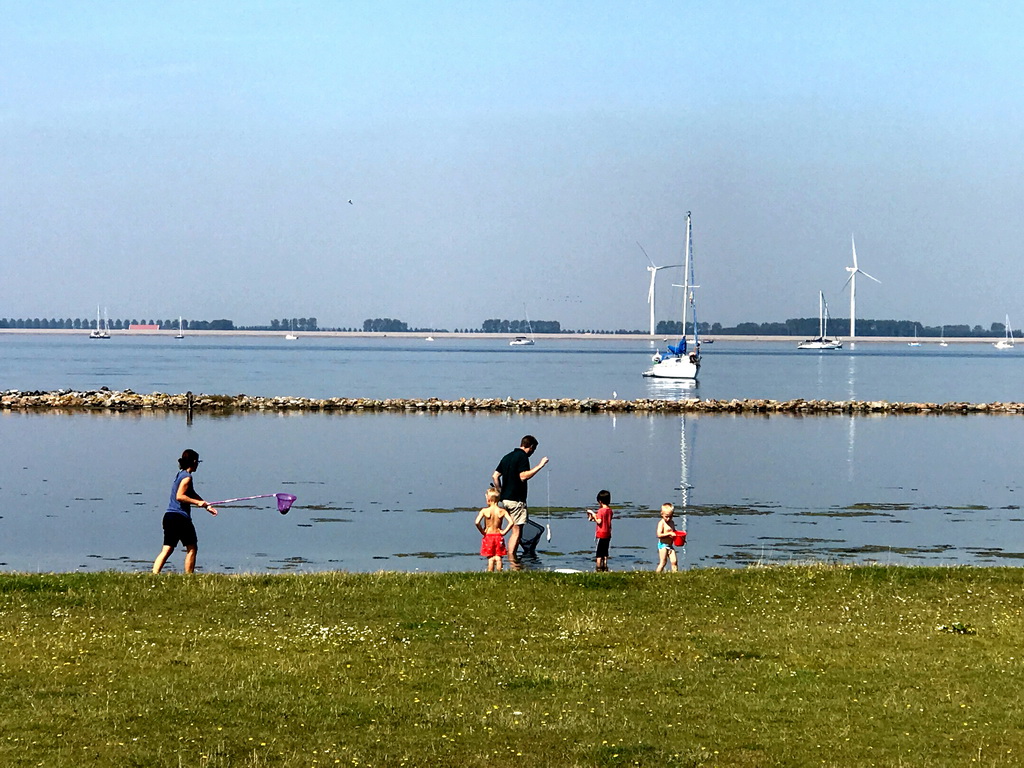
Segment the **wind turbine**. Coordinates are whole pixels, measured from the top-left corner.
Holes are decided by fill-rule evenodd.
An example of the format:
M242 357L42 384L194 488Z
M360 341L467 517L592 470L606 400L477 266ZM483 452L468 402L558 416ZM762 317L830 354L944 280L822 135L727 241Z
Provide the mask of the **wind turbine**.
M646 268L651 274L650 284L648 296L648 301L650 308L650 330L649 332L652 337L655 333L655 288L657 272L663 269L680 267L683 265L674 265L656 266L647 253L641 244L637 242L638 246L647 258L650 264Z
M857 257L854 238L851 234L853 266L844 268L850 273L847 282L850 287L850 335L851 342L855 337L856 297L856 276L859 273L876 282L881 283L881 281L860 269L857 262Z

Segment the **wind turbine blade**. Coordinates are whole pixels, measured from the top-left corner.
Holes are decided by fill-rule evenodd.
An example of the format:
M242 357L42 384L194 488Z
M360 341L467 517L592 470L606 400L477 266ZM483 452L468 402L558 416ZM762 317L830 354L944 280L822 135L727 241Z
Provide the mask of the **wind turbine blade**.
M641 244L637 241L638 246L645 256L652 267L655 267L653 260L649 256L646 251Z
M684 265L678 264L676 265L668 265L657 267L654 268L658 270L669 268L679 268L683 266Z
M858 269L858 272L864 276L880 284L882 282L881 281L874 277L863 271Z
M856 251L854 238L852 234L851 236L852 256L853 260L853 264L854 270L858 268Z
M851 271L847 281L845 281L841 290L845 290L850 283L853 279L857 271Z

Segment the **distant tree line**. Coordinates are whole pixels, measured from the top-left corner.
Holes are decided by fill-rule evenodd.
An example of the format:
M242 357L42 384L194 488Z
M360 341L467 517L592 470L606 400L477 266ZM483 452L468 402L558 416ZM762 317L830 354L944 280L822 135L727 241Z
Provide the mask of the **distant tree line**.
M387 318L364 319L363 328L363 332L407 332L409 329L407 323L396 319Z
M67 319L49 318L36 318L26 319L0 318L0 329L42 329L90 330L98 328L96 319L84 318ZM112 319L104 324L110 330L126 330L132 325L155 325L164 330L177 329L179 321L175 319L158 320ZM194 330L235 330L234 322L226 319L208 320L182 320L182 328Z
M857 321L857 336L906 337L948 337L985 338L1005 335L1005 323L993 322L987 329L980 325L952 324L941 326L926 326L916 321L887 319L883 320L866 319ZM697 324L701 335L761 335L811 337L818 334L818 317L789 319L783 322L745 322L732 326L703 322ZM555 333L627 334L646 334L644 330L562 330L559 321L487 319L480 328L455 328L456 333L550 334ZM269 325L237 326L229 319L203 320L182 320L182 327L187 330L196 330L325 331L358 332L358 328L319 328L316 317L273 319ZM95 318L0 318L0 329L91 330L98 326ZM391 318L364 319L362 332L401 332L448 333L447 329L431 328L410 328L406 322ZM111 330L127 330L130 325L155 325L164 330L177 330L178 319L153 320L111 319L106 326ZM673 336L682 335L682 322L662 320L656 324L656 335ZM843 336L848 333L849 319L829 318L829 336ZM1022 332L1017 329L1012 335L1021 339ZM687 323L687 332L692 332L692 323Z
M537 333L541 334L550 333L562 333L559 321L536 320L538 321L519 320L489 319L484 321L481 331L485 333L507 333L518 334Z
M939 337L944 335L951 337L988 337L1005 335L1005 325L1001 322L993 322L987 330L982 325L950 324L939 326L926 326L916 321L888 319L884 320L864 319L856 321L856 335L866 337ZM791 318L784 322L740 323L735 326L724 326L719 323L699 323L698 328L701 334L739 335L766 335L804 337L815 337L819 331L819 318ZM830 318L828 332L830 336L843 336L849 333L849 318ZM681 323L665 321L657 325L656 332L671 335L680 333ZM1015 337L1020 335L1018 331L1013 331Z
M264 329L276 331L284 330L305 331L319 331L317 319L314 317L302 317L300 318L290 318L275 319L271 320L270 327Z

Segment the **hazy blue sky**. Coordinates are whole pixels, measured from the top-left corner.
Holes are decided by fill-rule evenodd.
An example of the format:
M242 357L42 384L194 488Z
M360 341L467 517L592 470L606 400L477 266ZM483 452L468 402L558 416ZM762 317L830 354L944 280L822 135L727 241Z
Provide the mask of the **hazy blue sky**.
M693 211L700 319L725 323L817 315L817 289L825 290L834 317L848 315L848 293L842 292L854 234L861 266L883 283L858 283L858 315L942 323L1024 322L1020 263L1024 237L1024 5L1017 2L636 1L410 2L67 2L1 0L0 5L0 317L91 316L100 302L117 318L227 317L245 325L288 316L316 316L322 326L353 326L372 316L397 317L417 326L474 327L489 317L552 319L572 328L646 328L648 272L637 240L658 263L674 263L682 255L684 213ZM679 294L666 271L659 278L659 319L678 317Z

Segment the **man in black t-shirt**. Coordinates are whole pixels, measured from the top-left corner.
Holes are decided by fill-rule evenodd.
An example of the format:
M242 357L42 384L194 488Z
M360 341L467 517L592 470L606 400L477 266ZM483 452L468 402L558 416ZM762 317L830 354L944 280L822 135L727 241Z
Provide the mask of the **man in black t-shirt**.
M513 523L508 546L509 559L515 559L520 541L522 530L528 519L527 497L528 480L548 463L548 457L542 457L537 466L531 469L529 459L538 445L537 439L531 435L527 435L522 438L520 446L504 456L499 463L492 476L492 484L500 492L500 503L508 511Z

